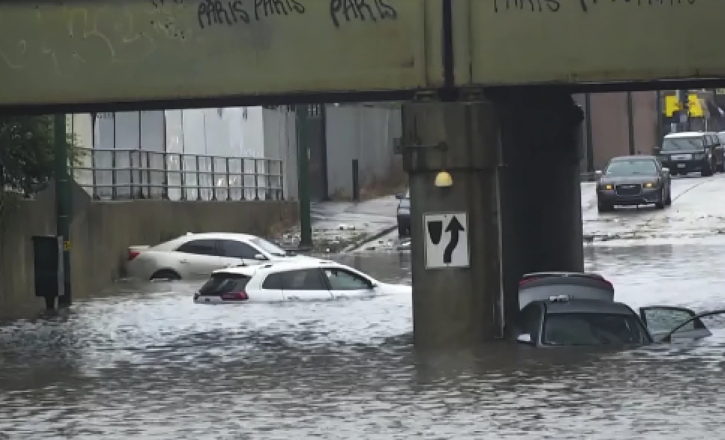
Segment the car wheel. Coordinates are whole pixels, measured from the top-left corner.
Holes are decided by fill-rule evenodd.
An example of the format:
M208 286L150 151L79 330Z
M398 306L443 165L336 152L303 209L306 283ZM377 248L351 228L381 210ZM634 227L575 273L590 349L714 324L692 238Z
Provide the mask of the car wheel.
M725 172L725 161L724 161L717 165L716 170L719 172Z
M407 237L408 231L405 227L399 224L398 227L398 235L400 239Z
M667 196L665 201L665 205L668 206L672 205L671 188L672 187L668 187Z
M656 208L659 209L664 209L665 207L665 192L664 187L660 192L659 199L655 204Z
M607 204L602 202L598 202L598 212L600 212L600 213L613 211L614 208L613 205Z
M709 177L713 175L713 169L712 164L708 164L708 165L701 173L703 177Z
M151 276L150 280L166 280L173 281L180 280L181 276L176 272L172 270L168 269L163 269L156 272Z

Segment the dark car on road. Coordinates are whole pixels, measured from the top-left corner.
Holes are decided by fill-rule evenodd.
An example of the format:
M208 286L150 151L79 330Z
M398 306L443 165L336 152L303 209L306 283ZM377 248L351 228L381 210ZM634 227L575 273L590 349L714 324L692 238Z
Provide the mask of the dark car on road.
M399 238L403 238L410 237L411 222L410 211L410 190L406 190L408 191L405 193L396 194L396 198L400 201L397 208L397 221Z
M634 347L675 340L688 340L701 339L713 335L702 322L701 317L725 313L725 309L698 314L687 308L668 306L641 307L638 314L625 304L614 301L614 289L611 283L600 275L591 273L545 272L524 275L519 284L519 312L506 331L507 340L538 347L607 346Z
M679 133L672 133L665 136L661 147L657 152L660 160L664 166L670 168L672 175L685 174L693 172L699 172L705 177L713 175L716 170L722 170L724 166L719 137L715 133L693 132L683 132Z
M633 206L653 204L659 209L663 209L672 203L671 192L671 179L669 169L663 166L655 156L636 155L638 156L624 156L612 158L602 171L597 171L598 179L596 189L598 208L599 212L613 211L615 205L624 206Z

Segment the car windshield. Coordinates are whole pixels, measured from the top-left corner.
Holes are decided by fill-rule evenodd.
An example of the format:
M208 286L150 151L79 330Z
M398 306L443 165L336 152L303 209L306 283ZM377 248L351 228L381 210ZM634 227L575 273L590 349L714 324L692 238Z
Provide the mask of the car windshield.
M278 246L266 240L259 238L254 238L249 241L253 244L264 251L274 256L286 256L289 254Z
M665 138L663 144L661 151L663 152L703 150L704 148L703 137L692 137L690 138Z
M586 313L559 313L555 314L548 314L545 319L543 336L542 340L545 345L560 346L587 346L610 345L640 345L649 342L647 334L637 317L633 315L621 314Z
M244 275L236 274L213 274L210 280L207 281L201 288L199 292L202 295L219 295L229 293L242 292L250 278Z
M653 160L644 160L640 159L638 160L622 160L611 162L606 170L605 175L610 176L622 176L645 175L653 175L657 173L657 168Z

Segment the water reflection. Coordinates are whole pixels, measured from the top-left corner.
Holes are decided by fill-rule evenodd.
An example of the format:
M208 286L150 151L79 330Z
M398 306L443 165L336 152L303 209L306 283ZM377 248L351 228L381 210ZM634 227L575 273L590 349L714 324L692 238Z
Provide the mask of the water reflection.
M365 439L527 439L702 438L710 434L719 439L719 415L725 403L718 390L725 385L723 354L725 335L718 331L711 340L649 347L627 352L608 349L586 353L575 349L539 350L500 343L473 350L429 353L416 352L411 345L411 298L391 296L359 301L206 307L193 305L190 295L202 281L190 283L124 284L95 298L78 302L71 312L22 320L6 320L0 327L0 431L11 438L150 439L280 439L284 438ZM649 248L587 249L588 266L616 282L618 299L632 304L677 303L703 309L721 305L725 296L718 287L724 280L718 268L725 260L720 249L664 246ZM410 254L340 256L341 262L354 265L386 282L410 281Z

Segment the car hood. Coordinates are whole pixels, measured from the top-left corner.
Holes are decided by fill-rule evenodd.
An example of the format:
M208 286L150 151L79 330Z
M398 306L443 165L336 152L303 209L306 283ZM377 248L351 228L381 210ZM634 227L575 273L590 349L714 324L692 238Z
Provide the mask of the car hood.
M600 180L600 184L642 184L655 181L659 178L657 175L639 175L635 176L603 176Z
M667 151L662 151L661 150L660 155L665 156L677 155L686 154L704 154L706 151L703 149L691 149L689 150Z
M412 294L412 286L406 285L396 284L378 283L378 289L380 294Z

